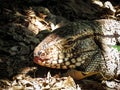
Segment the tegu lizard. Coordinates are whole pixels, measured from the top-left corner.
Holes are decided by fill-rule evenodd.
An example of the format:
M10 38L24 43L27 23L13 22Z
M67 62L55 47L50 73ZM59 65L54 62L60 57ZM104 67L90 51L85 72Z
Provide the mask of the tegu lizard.
M35 48L34 53L34 62L42 66L59 69L64 69L79 68L80 71L87 72L98 72L102 73L103 76L109 78L113 78L117 77L120 73L120 55L119 51L115 48L112 47L115 45L116 45L120 44L120 21L118 21L110 19L103 19L99 20L90 21L86 20L82 20L78 22L72 22L63 27L60 28L55 30L49 35Z

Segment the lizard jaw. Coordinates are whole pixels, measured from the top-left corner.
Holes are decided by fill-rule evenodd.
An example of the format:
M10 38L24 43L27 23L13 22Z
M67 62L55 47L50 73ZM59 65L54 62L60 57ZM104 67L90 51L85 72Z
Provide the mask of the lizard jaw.
M54 64L46 62L48 60L46 59L42 59L37 56L35 56L33 60L35 63L41 66L45 66L51 68L62 69L60 68L65 69L67 69L67 66L63 65L62 67L61 64Z

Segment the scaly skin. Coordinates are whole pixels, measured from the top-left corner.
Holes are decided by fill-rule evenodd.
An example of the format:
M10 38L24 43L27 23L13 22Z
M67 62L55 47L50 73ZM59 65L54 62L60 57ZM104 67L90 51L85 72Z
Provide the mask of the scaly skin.
M113 46L120 43L120 21L113 20L109 19L101 19L103 20L89 21L82 21L69 23L69 24L61 28L57 29L54 31L48 36L35 48L34 53L34 62L42 66L60 69L60 68L65 69L72 68L76 68L78 67L80 71L88 72L92 72L97 71L101 72L104 76L109 78L118 76L120 73L120 62L119 53L117 49L113 48Z

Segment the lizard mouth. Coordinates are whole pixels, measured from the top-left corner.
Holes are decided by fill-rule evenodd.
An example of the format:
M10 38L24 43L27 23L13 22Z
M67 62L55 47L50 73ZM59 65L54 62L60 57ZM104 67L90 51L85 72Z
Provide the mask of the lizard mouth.
M42 65L42 63L46 61L47 60L49 59L42 59L37 56L35 56L33 61L37 64Z
M37 56L35 56L33 60L34 62L35 63L41 66L43 66L51 68L62 69L60 68L65 69L67 69L67 66L65 65L60 66L62 65L60 64L49 63L52 62L47 59L42 59Z
M43 66L52 68L56 68L53 64L49 63L52 62L48 59L43 59L37 56L35 56L33 60L34 62L35 63L41 66Z

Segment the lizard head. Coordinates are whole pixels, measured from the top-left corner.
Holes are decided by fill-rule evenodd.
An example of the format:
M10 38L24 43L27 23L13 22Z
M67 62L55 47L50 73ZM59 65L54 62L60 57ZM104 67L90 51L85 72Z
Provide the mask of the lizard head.
M34 61L37 65L38 64L42 66L53 68L62 69L75 68L77 64L78 67L80 63L81 62L77 63L76 62L76 61L72 52L73 52L74 49L73 49L75 45L73 38L69 37L65 37L65 38L60 37L57 35L53 33L54 34L51 34L48 36L35 48L34 53Z
M94 43L93 31L86 31L86 29L82 29L82 27L77 27L76 23L75 25L71 24L70 25L68 24L67 26L63 27L53 31L50 35L49 35L35 48L34 53L34 62L42 66L53 68L63 69L74 68L81 66L82 69L86 69L84 68L88 66L88 65L96 53L96 49L98 48L95 42ZM76 26L76 28L72 29L71 27L75 26L74 27Z

